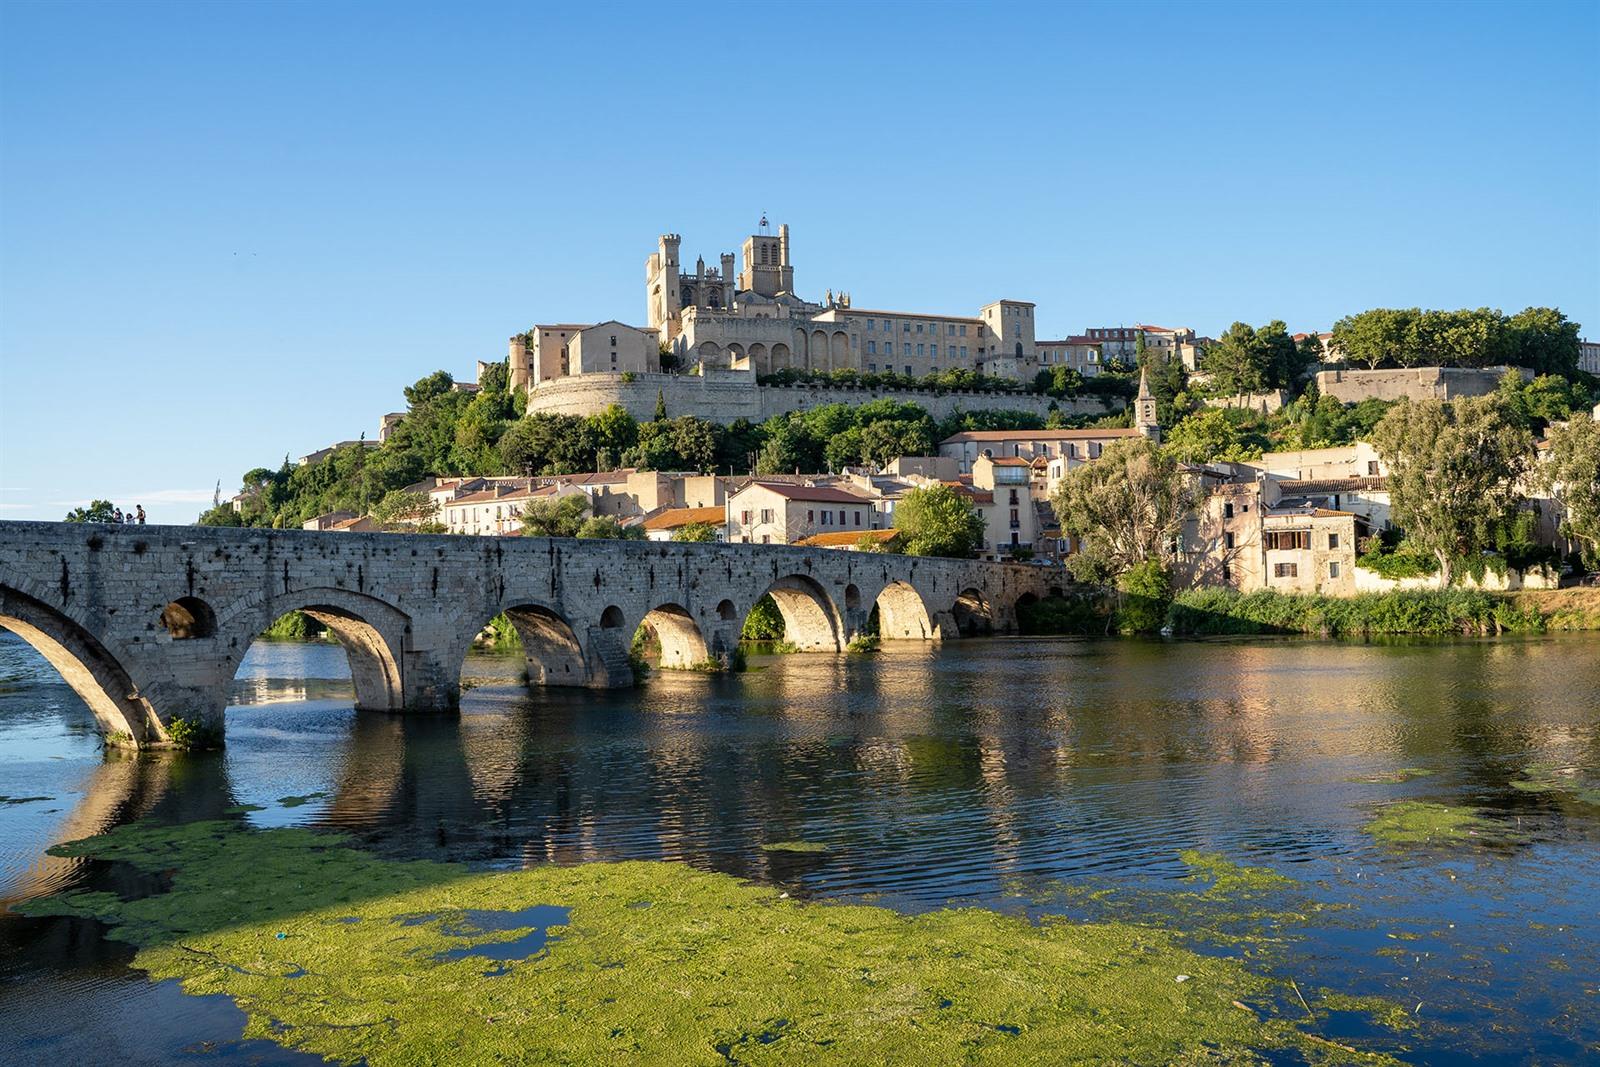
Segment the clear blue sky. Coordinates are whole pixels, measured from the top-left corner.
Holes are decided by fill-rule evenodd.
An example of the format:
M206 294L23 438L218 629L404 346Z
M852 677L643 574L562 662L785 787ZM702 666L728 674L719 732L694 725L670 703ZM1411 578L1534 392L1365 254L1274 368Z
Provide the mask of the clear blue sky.
M154 521L192 521L219 478L229 494L244 470L375 429L407 383L440 366L467 377L476 359L504 357L506 337L537 321L644 320L643 262L663 230L683 233L685 260L733 249L763 213L791 224L799 290L850 289L858 305L966 314L999 297L1035 300L1042 334L1141 321L1219 332L1235 319L1315 330L1366 306L1558 306L1600 338L1600 3L1566 4L794 5L21 4L0 7L0 516L54 518L93 495L145 505Z

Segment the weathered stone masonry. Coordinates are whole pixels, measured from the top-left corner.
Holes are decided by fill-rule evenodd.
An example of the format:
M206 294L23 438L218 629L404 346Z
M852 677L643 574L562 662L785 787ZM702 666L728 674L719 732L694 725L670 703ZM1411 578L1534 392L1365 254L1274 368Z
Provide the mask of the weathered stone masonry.
M736 647L744 619L762 595L771 592L784 616L789 639L806 651L839 651L861 632L875 606L884 639L934 640L980 629L1014 630L1017 601L1045 595L1056 573L1041 567L757 545L674 544L593 540L419 536L241 529L0 522L0 625L17 632L44 655L88 704L110 738L137 746L164 743L175 718L219 730L230 684L251 642L279 616L298 608L328 626L349 654L358 707L387 711L449 709L458 703L460 669L474 637L497 613L507 612L524 640L530 678L536 684L613 687L633 684L628 649L635 630L645 624L660 640L663 666L725 665Z

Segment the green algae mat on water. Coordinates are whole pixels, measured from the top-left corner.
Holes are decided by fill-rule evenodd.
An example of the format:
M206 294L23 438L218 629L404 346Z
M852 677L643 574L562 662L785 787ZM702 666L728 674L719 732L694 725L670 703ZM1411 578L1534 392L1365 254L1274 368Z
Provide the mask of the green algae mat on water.
M423 861L388 861L358 851L338 837L297 829L251 831L229 821L171 827L136 824L62 848L66 854L124 861L170 875L169 891L127 902L110 893L70 893L25 904L26 913L84 915L110 924L110 936L139 946L135 964L156 979L176 978L188 994L228 994L248 1015L246 1034L338 1060L373 1063L980 1064L1251 1062L1286 1048L1315 1062L1388 1062L1303 1033L1277 1010L1279 989L1235 959L1192 952L1172 934L1137 924L1028 921L972 907L908 916L874 906L802 903L727 876L660 862L595 863L491 873Z

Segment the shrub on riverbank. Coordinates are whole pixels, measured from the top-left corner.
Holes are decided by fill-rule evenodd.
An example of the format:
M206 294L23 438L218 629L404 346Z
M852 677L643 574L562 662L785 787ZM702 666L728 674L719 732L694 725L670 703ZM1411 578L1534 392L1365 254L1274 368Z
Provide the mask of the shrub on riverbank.
M327 636L327 631L323 625L301 611L293 610L279 617L263 632L262 637L274 640L310 640Z
M1330 636L1486 634L1543 630L1545 616L1536 608L1521 606L1512 598L1476 590L1399 591L1342 598L1313 595L1294 595L1265 590L1244 594L1226 588L1201 588L1180 592L1168 610L1168 624L1176 635L1304 633Z

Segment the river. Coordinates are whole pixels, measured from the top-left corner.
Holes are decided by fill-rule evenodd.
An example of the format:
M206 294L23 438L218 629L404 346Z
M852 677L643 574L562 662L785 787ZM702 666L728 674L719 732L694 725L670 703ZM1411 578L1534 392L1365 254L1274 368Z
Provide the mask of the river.
M1600 646L1594 635L1377 643L1245 639L1180 642L995 638L847 656L755 657L741 676L662 673L634 692L525 691L516 659L475 654L459 718L355 713L343 653L336 645L257 642L240 670L221 754L133 759L103 756L88 710L28 647L0 633L0 902L105 885L112 863L46 856L47 847L140 818L172 822L241 817L253 825L340 829L381 857L452 859L491 869L615 859L671 860L776 886L801 899L871 902L909 913L966 904L1031 916L1111 917L1183 927L1192 917L1190 848L1287 875L1311 907L1259 956L1259 968L1305 992L1327 988L1390 998L1412 1018L1402 1032L1378 1031L1356 1012L1323 1012L1314 1026L1325 1038L1427 1064L1578 1062L1600 1054ZM244 1015L224 996L190 996L129 966L135 952L88 918L31 918L0 912L0 1063L316 1063L262 1038L240 1039ZM1504 831L1435 846L1385 843L1367 829L1376 812L1401 800L1467 808ZM811 853L762 849L774 840L826 846Z

